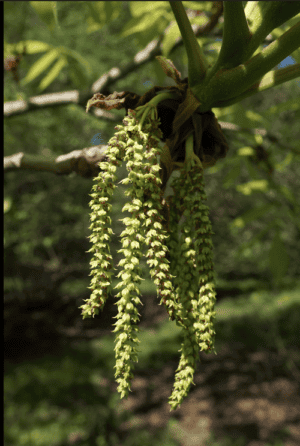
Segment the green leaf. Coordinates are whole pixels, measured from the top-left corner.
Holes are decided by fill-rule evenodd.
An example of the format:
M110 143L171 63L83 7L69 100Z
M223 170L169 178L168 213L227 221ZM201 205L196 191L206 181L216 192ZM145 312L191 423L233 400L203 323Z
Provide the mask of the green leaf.
M53 31L55 27L58 23L57 18L57 2L55 1L30 1L30 4L39 16L43 22L47 25L50 30Z
M40 82L39 88L41 91L48 87L52 82L56 79L63 67L67 65L67 61L65 57L61 56L59 59L44 78L41 83Z
M161 1L145 1L139 2L135 1L133 2L131 1L129 5L130 7L130 11L133 17L139 17L144 14L146 13L148 16L152 16L152 13L156 12L156 10L161 9L160 13L165 12L161 10L167 11L168 9L170 12L170 8L167 2Z
M120 15L122 8L122 6L120 2L118 1L103 1L104 5L106 18L106 23L110 22L114 20Z
M28 72L26 77L22 81L22 85L24 85L30 82L40 75L42 72L46 70L53 61L59 57L59 52L57 48L55 48L49 51L36 62L33 65Z
M101 27L105 24L105 20L106 16L104 8L104 2L99 2L101 1L96 2L92 1L87 1L89 2L85 2L90 11L91 17L93 21L101 25Z
M239 148L237 152L238 156L250 156L255 155L255 152L253 148L249 146L244 146L244 147Z
M120 14L122 10L122 4L117 1L104 2L98 1L99 2L91 1L85 3L89 9L90 15L88 18L88 32L94 32L106 25L110 22L116 19Z
M156 13L150 15L145 13L142 17L134 17L126 24L121 33L121 37L126 37L133 34L140 33L139 39L141 39L149 41L150 34L154 36L158 34L164 30L168 23L167 17L161 15L161 11L156 11Z
M139 47L143 47L165 30L166 26L170 23L173 17L169 8L168 2L130 2L130 7L132 18L127 22L123 28L121 35L123 37L133 34L138 34L138 39L134 39Z
M23 41L26 48L26 54L33 54L41 52L44 52L52 48L48 43L40 41L31 40Z
M33 54L46 51L52 48L52 46L45 42L38 41L32 40L26 40L13 44L8 44L4 41L4 57L6 57L11 54L15 54L14 53L18 54L22 53L25 48L26 54Z
M207 2L191 1L183 1L182 3L185 9L188 9L200 11L211 11L211 2Z

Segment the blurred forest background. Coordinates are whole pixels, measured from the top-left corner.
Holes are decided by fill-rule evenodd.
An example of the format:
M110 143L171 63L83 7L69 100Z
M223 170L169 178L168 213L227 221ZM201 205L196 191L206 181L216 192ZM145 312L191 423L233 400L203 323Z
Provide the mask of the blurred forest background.
M116 308L113 295L102 313L94 319L82 321L79 307L89 295L89 197L93 181L73 174L60 176L42 171L17 170L5 173L4 182L5 441L5 445L58 445L78 444L88 446L189 445L188 429L181 424L179 435L178 425L183 419L191 401L195 404L196 386L178 411L178 415L170 414L167 402L179 358L180 333L160 307L145 262L142 266L146 280L142 283L141 355L136 369L141 379L146 377L143 396L133 382L133 395L139 403L131 408L120 402L114 381L113 325ZM230 148L227 157L205 171L205 180L213 232L217 295L217 351L227 347L253 353L261 349L282 359L281 371L293 385L299 384L300 281L300 205L299 200L300 174L299 80L294 80L226 108L213 110L219 121L236 124L239 131L223 129ZM172 48L179 36L177 25L171 25L168 34L166 29L174 19L168 2L67 2L57 2L57 22L44 20L36 4L49 2L4 2L4 57L15 54L13 44L26 41L45 42L58 52L50 65L37 63L44 53L25 53L18 66L18 81L10 71L4 71L4 102L28 99L35 95L73 90L87 91L95 81L114 67L124 70L150 41L163 35L162 54L172 59L184 79L187 75L187 58L183 45ZM116 120L98 117L78 104L62 104L4 117L4 157L20 152L48 157L107 143L113 135L115 125L123 120L125 110L113 111ZM173 85L171 79L165 77L157 61L153 58L109 85L106 94L128 90L141 95L155 85ZM119 184L113 197L112 226L114 234L112 248L115 265L120 261L121 210L125 203L124 186ZM200 39L210 63L214 61L220 48L223 24L221 19L212 32ZM201 25L212 15L212 2L182 2L191 14L191 22ZM153 404L156 382L151 380L151 369L156 376L167 366L171 369L158 385L167 387L163 399ZM246 432L226 440L228 445L250 444ZM164 420L164 425L149 423L151 410ZM274 31L274 38L290 26L288 22ZM127 174L124 165L119 172L120 180ZM267 130L264 136L253 131L258 128ZM204 363L219 360L200 356ZM139 414L146 424L137 424ZM60 60L59 64L49 77L50 70ZM270 363L266 362L265 367L272 374Z

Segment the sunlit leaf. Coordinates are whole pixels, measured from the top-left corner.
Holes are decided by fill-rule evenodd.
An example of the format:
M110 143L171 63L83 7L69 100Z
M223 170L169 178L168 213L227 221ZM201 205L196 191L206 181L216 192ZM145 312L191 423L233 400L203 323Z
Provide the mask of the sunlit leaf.
M211 2L207 2L191 1L183 1L182 3L185 9L197 10L202 11L210 11L211 9Z
M30 4L39 16L43 22L47 25L52 32L58 22L57 21L57 11L56 7L57 2L55 1L30 1Z
M40 90L43 90L49 86L57 77L64 66L68 64L65 57L60 57L60 58L55 64L44 78L40 84L39 87Z
M59 52L57 48L55 48L49 51L36 62L33 64L28 73L26 77L22 80L22 84L24 85L30 82L36 78L37 77L50 66L53 61L59 57Z
M21 54L25 50L26 54L32 54L46 51L53 47L51 47L48 43L39 41L31 40L24 40L26 41L21 41L17 43L11 44L4 42L4 58L10 55L11 54Z
M150 21L150 17L149 14L144 14L143 17L134 17L130 20L126 24L122 31L121 36L124 37L137 33L145 33L146 30L153 27L155 23L155 21L158 25L158 21L163 21L166 25L166 20L160 16L160 14L157 16L153 15Z
M129 4L130 8L130 11L133 17L139 17L145 13L149 16L157 12L155 11L159 9L162 10L167 10L171 11L171 9L167 2L161 1L145 1L139 2L135 1L131 1Z
M40 41L30 40L23 41L26 48L26 54L33 54L46 51L50 49L52 47L48 43Z
M4 210L4 214L8 212L11 209L12 205L12 198L10 197L5 197L3 203L4 207L3 212Z
M237 152L238 156L248 156L255 155L255 152L253 148L248 146L244 146L246 147L241 147Z

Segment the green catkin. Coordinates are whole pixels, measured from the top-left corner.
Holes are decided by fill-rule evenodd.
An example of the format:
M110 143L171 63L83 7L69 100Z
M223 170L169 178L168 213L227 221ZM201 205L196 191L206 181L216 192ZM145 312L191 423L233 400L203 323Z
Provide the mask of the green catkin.
M192 325L196 328L196 333L200 349L207 352L214 351L214 340L215 334L213 321L215 317L214 307L216 298L214 278L213 247L211 237L213 234L211 224L209 218L209 208L202 203L207 200L203 178L203 169L197 164L193 162L189 166L182 169L180 177L175 179L172 184L175 199L181 204L181 212L186 219L181 226L181 252L178 258L180 260L185 259L185 266L179 266L174 272L181 287L189 285L189 292L193 310L190 315L190 319L194 318L196 322ZM189 268L188 273L183 273L187 265ZM196 289L197 297L195 294Z
M194 199L191 205L191 211L195 224L195 241L196 261L199 280L198 309L196 307L194 312L198 319L194 325L196 332L199 346L201 351L216 353L214 345L215 341L214 319L216 314L214 310L216 300L214 267L213 256L213 246L211 238L213 234L209 216L209 207L202 203L207 200L203 178L203 170L194 164L190 172L193 183L191 187L191 195Z
M187 221L176 248L174 239L171 261L172 267L172 273L176 276L174 280L174 286L177 298L182 304L182 309L180 312L180 316L184 323L183 334L183 340L180 351L182 351L179 365L176 371L173 391L169 401L172 410L176 409L181 403L183 399L188 393L191 385L194 385L193 378L196 369L196 365L199 354L199 350L195 333L196 329L193 326L193 321L190 317L193 310L192 303L195 298L197 290L197 278L191 273L194 269L193 259L190 259L190 249L191 239L189 232L188 223ZM177 214L176 216L173 208L170 218L171 227L174 227L176 236L178 231L179 205L180 199L177 204ZM174 194L175 201L178 197L178 190L174 189L175 195ZM176 255L176 264L174 261Z
M119 262L121 282L115 287L120 289L116 297L118 309L115 326L116 337L115 341L116 369L115 376L121 398L128 396L131 386L133 363L138 361L137 348L139 341L137 336L139 317L137 306L141 304L139 285L142 279L140 266L143 244L147 246L146 253L147 263L150 268L150 274L156 286L160 304L164 304L171 319L183 329L183 341L181 347L181 356L175 376L174 388L169 401L172 410L176 409L188 393L191 386L199 357L199 349L207 352L214 351L214 339L215 333L213 328L215 295L211 236L212 232L208 214L208 207L202 203L206 198L203 181L203 172L201 162L194 156L191 140L186 146L186 160L180 170L180 177L173 179L174 196L168 197L169 209L169 223L164 227L162 182L160 175L159 157L167 161L165 154L158 144L162 136L155 106L152 106L148 115L142 106L138 112L129 109L122 126L116 126L117 132L109 142L107 153L107 162L98 163L102 170L99 174L92 189L90 239L93 245L89 252L93 253L91 264L91 295L81 307L83 318L93 316L103 308L111 286L111 277L113 268L109 245L112 234L110 212L112 207L109 202L115 187L117 166L125 159L128 177L120 182L131 185L124 193L130 198L121 211L128 211L132 215L122 220L126 227L121 236L123 259ZM137 116L142 116L143 127L137 120ZM180 222L181 215L187 218L184 223Z
M199 348L207 352L214 349L214 340L215 332L213 327L215 296L211 237L212 233L208 215L209 209L201 202L206 199L203 181L203 171L201 166L190 160L181 171L180 177L173 180L172 185L174 193L170 200L171 205L170 218L170 229L175 234L171 243L171 258L172 272L176 277L174 281L175 291L183 306L181 316L185 326L179 366L176 371L174 388L170 400L171 410L176 409L187 394L193 381L193 377L199 357ZM175 246L180 226L180 245ZM179 227L179 219L182 214L186 219Z
M85 304L81 306L83 319L89 317L99 314L99 310L102 309L107 299L110 288L113 266L110 251L110 242L112 233L111 224L111 219L109 215L112 205L108 202L111 197L116 186L115 182L117 178L115 174L116 169L120 165L124 154L126 143L126 133L121 126L116 126L115 129L119 130L109 141L106 154L107 158L107 162L102 162L98 164L102 170L95 179L96 184L93 184L90 204L91 210L90 218L91 222L90 228L91 232L90 239L92 246L88 252L92 252L93 256L90 262L91 270L90 275L92 276L90 289L92 290L90 297L85 300Z
M118 264L123 268L117 276L123 279L115 288L123 288L115 297L120 298L117 303L118 309L114 332L116 332L115 347L116 365L115 378L119 385L117 390L121 394L121 398L126 397L131 389L131 381L133 377L132 371L133 367L132 362L138 362L137 350L136 347L139 342L137 335L139 331L137 324L140 316L136 306L142 303L139 297L141 293L138 286L142 280L141 275L141 270L139 266L142 255L142 246L144 242L143 218L141 195L142 191L142 167L144 138L139 131L133 114L131 114L129 110L128 117L124 119L127 134L133 137L127 139L126 154L124 160L127 162L126 167L129 173L127 178L121 181L125 184L131 183L131 187L124 193L132 199L123 207L122 211L129 211L132 215L122 220L127 227L121 234L122 245L123 247L119 252L123 253L124 257Z
M123 291L116 296L122 298L117 302L118 308L117 322L115 331L121 332L116 339L116 371L115 376L119 385L118 390L122 397L127 396L130 389L130 380L133 376L131 372L132 367L129 361L137 361L137 352L135 347L130 344L139 342L136 336L139 328L132 325L138 322L138 314L133 304L140 304L140 299L134 294L140 294L138 288L134 283L139 283L141 279L139 275L140 271L138 267L141 254L141 246L144 242L147 247L147 262L150 267L150 274L157 288L162 303L166 306L168 312L171 318L176 305L174 301L174 292L172 284L172 277L169 272L169 262L166 257L168 251L165 241L167 237L162 225L161 182L158 174L160 167L158 163L159 148L158 144L159 140L155 135L158 131L158 121L146 117L143 132L135 119L135 113L129 109L127 123L127 128L133 138L127 141L125 161L127 161L128 178L121 180L123 184L133 184L126 193L131 199L131 203L127 203L122 210L132 212L132 217L122 220L128 227L121 235L122 239L124 259L118 264L125 267L121 274L123 281L117 287L123 287ZM146 196L147 200L142 199Z
M158 156L161 152L158 143L159 139L152 136L147 143L145 155L149 163L147 169L145 188L149 198L144 204L144 209L146 217L145 224L147 228L145 243L148 247L146 257L148 258L147 263L150 268L150 274L157 288L158 295L161 299L159 304L164 304L171 320L175 320L175 314L179 314L179 310L181 306L175 299L175 295L172 282L173 277L170 273L170 263L167 258L168 252L167 240L169 236L163 228L163 220L162 216L163 210L160 186L162 182L158 174L160 167L158 161ZM153 120L146 128L149 135L153 135L155 131ZM183 325L181 319L177 320L178 325Z

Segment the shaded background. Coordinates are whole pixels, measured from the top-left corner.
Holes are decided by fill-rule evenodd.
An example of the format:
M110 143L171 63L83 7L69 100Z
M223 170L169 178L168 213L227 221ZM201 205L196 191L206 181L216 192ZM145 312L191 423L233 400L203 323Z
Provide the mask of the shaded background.
M230 149L226 158L204 172L213 231L217 295L217 357L202 355L195 379L196 385L177 412L170 414L167 404L179 358L180 334L159 305L144 261L143 266L145 280L142 284L141 351L131 398L120 403L114 380L113 324L116 311L114 295L108 302L103 313L94 319L82 321L79 307L89 296L89 195L93 181L75 175L59 176L44 172L23 171L6 173L4 179L4 304L6 445L119 445L162 444L166 445L217 444L271 444L295 445L300 441L299 410L299 361L300 297L299 266L300 262L299 189L299 82L295 80L226 108L213 110L219 119L250 129L263 128L279 137L280 144L245 131L236 132L224 130ZM24 79L41 54L25 54L18 68L19 84L9 71L4 73L4 101L26 99L33 95L77 89L84 90L113 67L123 67L173 20L168 2L160 2L165 9L156 15L149 13L151 2L110 2L112 9L95 9L95 2L61 2L57 5L59 28L50 31L29 2L4 2L4 37L6 45L26 40L36 40L75 50L86 62L75 67L70 62L44 90L38 89L48 70L26 84ZM4 118L4 156L20 152L43 155L62 154L109 141L116 123L97 118L75 104L68 104ZM164 76L156 61L151 61L118 81L109 92L127 90L142 94L154 85L172 85L172 81ZM113 238L112 249L115 265L120 261L121 209L125 203L124 186L119 184L112 201ZM187 76L187 60L183 46L169 53L170 39L163 42L164 50L181 72L183 78ZM220 23L212 35L203 39L205 52L212 63L217 53L217 35L222 36ZM135 20L142 24L138 33L123 35L139 9L138 3L144 4L145 12ZM258 413L281 413L277 406L271 411L274 397L282 409L285 404L292 408L276 420L260 417ZM200 2L205 12L199 19L208 20L212 2ZM240 419L226 413L227 407L236 405ZM123 165L118 174L120 179L124 178L126 170ZM229 400L243 395L243 403ZM121 121L125 111L114 111ZM264 402L255 401L255 391ZM187 8L196 2L184 2Z

